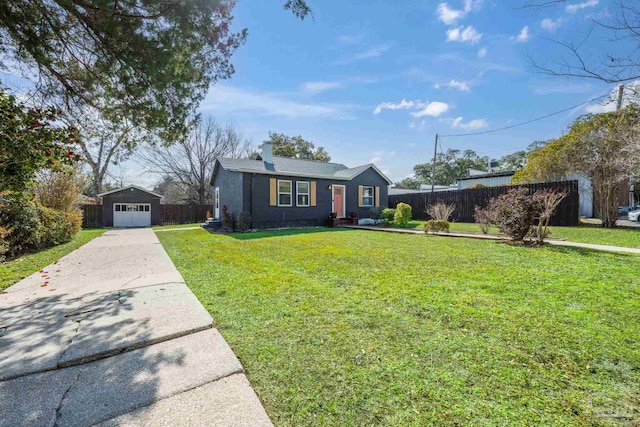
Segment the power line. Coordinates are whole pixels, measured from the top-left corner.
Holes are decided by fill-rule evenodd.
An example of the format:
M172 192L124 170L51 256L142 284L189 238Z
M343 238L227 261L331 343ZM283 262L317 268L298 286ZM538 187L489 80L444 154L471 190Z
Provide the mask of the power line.
M451 137L460 137L480 135L492 133L513 128L521 126L541 120L557 115L584 105L609 96L610 95L601 95L603 96L596 97L579 104L573 106L550 114L520 123L496 129L470 133L460 134L442 135L438 135L438 138Z

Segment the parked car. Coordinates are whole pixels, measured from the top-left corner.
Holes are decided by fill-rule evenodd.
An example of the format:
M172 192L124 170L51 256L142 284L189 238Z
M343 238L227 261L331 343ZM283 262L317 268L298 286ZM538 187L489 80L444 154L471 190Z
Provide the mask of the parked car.
M640 221L640 208L636 208L636 210L629 211L628 218L630 221Z

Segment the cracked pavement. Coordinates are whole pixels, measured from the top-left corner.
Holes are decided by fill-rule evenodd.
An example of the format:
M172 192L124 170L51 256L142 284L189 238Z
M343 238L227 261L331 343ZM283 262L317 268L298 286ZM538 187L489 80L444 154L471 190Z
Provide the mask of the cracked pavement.
M241 365L224 339L214 327L212 318L186 285L151 229L114 229L8 289L8 293L0 295L0 414L0 426L35 426L144 425L153 424L176 425L271 426L270 421L260 401L248 382ZM205 410L193 401L213 402Z

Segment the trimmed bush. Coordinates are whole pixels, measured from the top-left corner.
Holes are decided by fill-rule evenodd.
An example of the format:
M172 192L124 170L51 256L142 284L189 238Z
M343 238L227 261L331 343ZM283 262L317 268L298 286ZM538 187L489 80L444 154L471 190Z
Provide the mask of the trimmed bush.
M382 210L381 215L384 222L388 224L393 222L395 216L396 210L392 208L387 208Z
M433 219L426 222L423 227L425 232L431 232L435 233L442 232L449 232L450 226L449 222L444 220L439 220Z
M6 254L9 257L13 257L39 247L41 240L41 224L39 216L38 206L31 195L24 193L11 192L0 196L0 226L9 231L5 244L9 245Z
M4 254L8 251L9 247L8 237L9 235L9 230L3 227L0 227L0 262L1 262L5 259Z
M492 199L488 208L491 213L495 225L508 237L512 240L518 242L524 241L525 237L530 233L538 212L537 204L532 197L527 194L528 190L524 188L511 189L506 193Z
M405 227L412 218L412 208L410 205L400 202L396 207L394 216L394 220L395 224L401 227Z
M381 220L382 216L382 211L381 209L377 207L372 207L368 212L368 217L373 220L377 223Z
M82 216L80 210L66 211L62 211L43 206L39 206L39 216L41 224L41 230L39 247L45 248L62 244L67 243L80 231L82 222Z

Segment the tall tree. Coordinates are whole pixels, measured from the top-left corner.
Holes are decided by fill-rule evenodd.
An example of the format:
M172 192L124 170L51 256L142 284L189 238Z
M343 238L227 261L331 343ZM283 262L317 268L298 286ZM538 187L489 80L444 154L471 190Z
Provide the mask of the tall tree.
M481 157L474 150L468 150L448 149L447 151L438 153L436 157L435 168L435 185L449 185L453 184L460 178L467 176L468 169L473 169L486 170L488 164L489 158L485 156ZM433 168L433 159L428 163L414 165L414 172L416 179L423 183L432 183L431 179Z
M548 144L543 148L530 154L526 166L513 176L516 182L555 180L562 178L571 173L583 174L589 177L594 191L594 199L598 214L604 226L615 226L617 218L618 198L621 186L627 186L631 177L640 174L640 110L633 104L619 111L599 114L589 114L579 117L569 128L566 134Z
M528 146L526 150L520 150L503 156L499 161L499 169L506 171L516 171L522 168L526 163L528 155L533 152L540 149L551 141L535 141Z
M0 191L8 190L18 192L24 192L26 188L32 185L38 171L43 170L63 170L78 161L81 157L76 153L78 139L73 129L66 127L62 127L58 124L60 112L54 108L30 108L26 106L9 93L0 84Z
M191 131L187 137L170 146L149 146L141 152L142 162L150 168L152 172L168 176L182 185L186 192L200 204L204 204L209 196L209 181L211 177L214 160L218 157L240 157L248 153L251 147L238 130L232 125L222 126L213 117L209 117L194 125Z
M214 81L227 78L235 71L230 61L233 52L246 40L247 31L231 32L233 1L213 0L167 0L149 1L127 0L13 0L0 2L0 52L6 60L17 63L38 81L37 88L43 94L65 99L66 103L98 108L108 120L114 115L124 115L136 126L159 130L166 139L173 140L185 131L185 124ZM288 0L283 5L301 19L311 12L304 0Z
M291 137L281 133L269 132L269 138L267 141L272 143L273 147L273 154L278 156L327 162L331 159L328 153L324 147L317 147L311 142L306 140L299 135Z
M116 117L112 120L107 119L96 109L86 107L81 109L75 108L67 108L61 119L70 126L76 129L80 136L79 145L83 161L90 169L90 181L87 188L90 195L95 196L104 191L105 180L110 176L110 168L123 162L130 157L138 145L151 140L151 135L137 128L127 117Z

